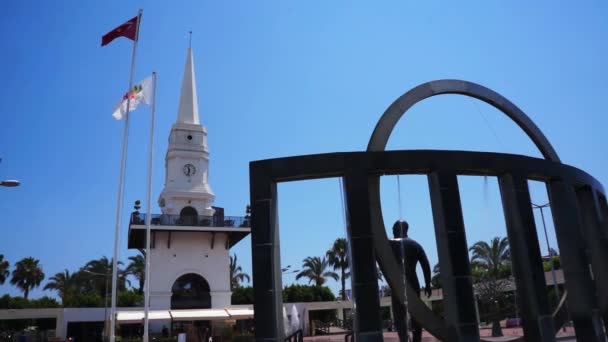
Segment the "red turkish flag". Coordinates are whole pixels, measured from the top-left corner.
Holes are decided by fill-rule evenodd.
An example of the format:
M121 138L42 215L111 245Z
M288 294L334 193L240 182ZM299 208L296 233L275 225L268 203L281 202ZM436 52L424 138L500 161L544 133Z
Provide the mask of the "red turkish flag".
M115 39L122 36L130 39L135 41L137 38L137 30L139 18L140 17L136 16L119 26L113 30L102 36L102 41L101 46L105 46Z

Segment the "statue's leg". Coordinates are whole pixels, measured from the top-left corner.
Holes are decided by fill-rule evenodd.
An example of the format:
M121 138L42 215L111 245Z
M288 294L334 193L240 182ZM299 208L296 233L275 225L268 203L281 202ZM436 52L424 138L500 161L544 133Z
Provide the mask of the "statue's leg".
M418 321L414 318L412 317L411 321L413 334L412 338L412 342L421 342L422 334L422 327Z
M392 308L394 321L394 325L399 337L400 342L408 342L407 329L407 317L406 312L403 308L402 303L399 303L393 295L391 298L392 304Z
M411 318L412 324L412 329L413 333L412 342L421 342L422 334L422 327L418 321L412 316L412 320ZM421 293L419 286L417 286L413 284L418 297L420 297L420 291Z

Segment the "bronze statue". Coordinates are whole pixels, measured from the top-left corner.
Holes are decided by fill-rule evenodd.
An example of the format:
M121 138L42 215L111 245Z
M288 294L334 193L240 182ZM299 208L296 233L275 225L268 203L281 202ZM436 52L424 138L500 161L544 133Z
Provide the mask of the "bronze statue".
M397 220L393 226L393 234L394 238L390 241L393 252L399 264L405 272L405 278L419 297L421 290L416 271L416 267L419 262L421 265L425 280L425 292L428 298L431 296L431 289L430 285L431 277L431 272L428 260L423 248L414 240L408 237L407 233L409 226L407 222L403 220ZM395 296L392 296L392 308L395 327L398 333L401 342L407 341L407 315L401 304L396 301ZM422 326L412 317L413 342L420 342L422 334Z

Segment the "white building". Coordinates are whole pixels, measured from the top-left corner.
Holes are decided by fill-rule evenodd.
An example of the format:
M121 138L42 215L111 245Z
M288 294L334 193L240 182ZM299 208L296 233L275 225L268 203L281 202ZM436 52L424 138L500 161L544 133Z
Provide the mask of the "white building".
M152 215L150 275L146 280L150 282L150 310L203 309L224 309L231 305L231 297L229 266L229 249L250 233L248 218L224 216L223 208L213 207L215 196L208 182L209 164L209 154L206 128L200 122L192 50L188 48L177 118L170 131L168 147L165 158L165 184L157 202L163 214ZM133 214L129 230L129 248L145 249L145 214Z

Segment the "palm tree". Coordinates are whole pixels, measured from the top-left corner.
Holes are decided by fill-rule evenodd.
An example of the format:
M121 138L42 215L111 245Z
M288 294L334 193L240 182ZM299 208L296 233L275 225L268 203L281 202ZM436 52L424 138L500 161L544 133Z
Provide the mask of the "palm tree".
M128 274L132 275L138 280L139 284L138 290L137 291L139 295L143 294L143 290L145 282L145 251L140 249L140 253L141 254L129 257L130 262L125 271Z
M240 287L240 283L246 280L247 282L251 281L249 275L243 272L241 267L238 263L238 260L236 254L232 255L234 256L230 256L230 280L231 290L233 290Z
M63 304L67 303L70 297L75 291L75 275L71 274L66 268L64 272L60 272L49 278L49 282L45 285L44 290L53 290L57 291L62 300Z
M488 272L490 276L498 277L502 266L508 265L510 262L510 253L508 240L505 236L504 238L494 237L489 244L483 241L476 242L469 250L472 254L471 263L474 267L479 267Z
M105 285L106 280L105 277L99 275L108 275L112 274L113 266L113 259L103 256L101 258L89 261L82 269L91 273L79 272L80 281L84 287L97 293L104 298L106 290ZM126 289L126 285L131 282L126 278L128 274L125 270L120 269L120 266L124 264L119 260L117 263L118 271L117 269L118 279L118 289L121 291Z
M31 257L27 257L19 261L15 264L15 268L12 273L11 284L16 286L24 292L24 299L28 298L29 291L39 286L45 276L38 260Z
M342 300L346 300L345 285L345 281L351 275L346 271L349 269L349 265L347 245L347 240L344 238L339 238L335 240L331 249L327 251L326 256L327 256L329 265L332 266L334 271L340 269L341 273L340 279L341 281L341 292Z
M4 255L0 254L0 285L4 284L7 278L10 274L9 269L10 265L8 261L4 260Z
M320 286L325 283L327 278L331 278L337 281L339 278L336 273L331 271L327 271L329 264L328 260L324 257L306 257L303 261L302 271L296 275L296 280L297 280L303 277L309 278L309 283L314 282L316 286Z
M475 286L476 294L480 300L495 311L491 318L492 322L492 336L502 336L500 324L500 302L504 301L504 291L508 283L505 277L505 268L508 268L510 261L510 253L508 239L505 237L494 237L489 244L483 241L476 242L469 250L472 254L471 261L473 272L477 274L477 280Z

